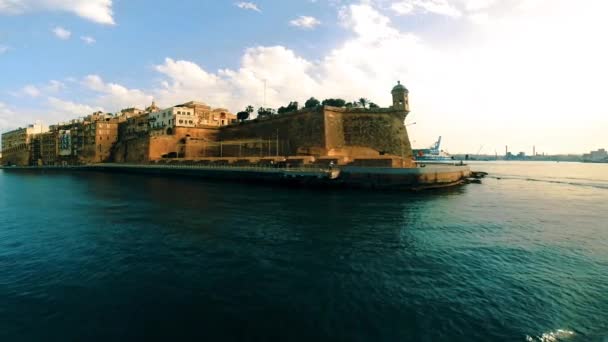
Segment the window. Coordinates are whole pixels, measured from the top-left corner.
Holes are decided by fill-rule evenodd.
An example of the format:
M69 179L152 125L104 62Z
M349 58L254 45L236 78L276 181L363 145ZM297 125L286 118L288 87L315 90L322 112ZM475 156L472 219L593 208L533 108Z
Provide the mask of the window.
M191 120L190 119L189 124L193 124L193 121Z
M182 124L183 124L183 120L179 120L179 123Z

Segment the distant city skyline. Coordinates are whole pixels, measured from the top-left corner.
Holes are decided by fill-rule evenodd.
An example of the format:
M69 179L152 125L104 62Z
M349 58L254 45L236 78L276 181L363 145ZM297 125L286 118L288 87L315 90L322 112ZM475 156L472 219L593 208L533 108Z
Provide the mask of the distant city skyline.
M133 106L144 108L154 99L162 108L196 99L237 113L247 105L279 107L314 96L321 99L339 97L350 101L364 97L384 107L391 104L390 88L399 80L409 88L412 112L408 118L410 137L415 147L427 147L442 135L445 149L451 153L504 154L506 144L514 154L524 151L552 154L584 153L608 146L608 114L603 99L603 80L608 77L608 48L603 42L608 23L603 19L608 3L600 0L567 1L563 0L401 0L204 1L188 0L174 2L135 0L0 0L0 132L4 132L40 120L49 125L99 111L115 112Z

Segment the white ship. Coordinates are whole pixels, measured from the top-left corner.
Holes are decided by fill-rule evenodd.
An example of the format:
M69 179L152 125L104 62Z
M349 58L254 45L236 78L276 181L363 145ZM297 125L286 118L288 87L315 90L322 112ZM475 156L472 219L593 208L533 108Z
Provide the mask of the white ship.
M453 164L456 162L453 157L441 149L442 136L440 136L438 140L434 145L427 149L413 149L414 156L416 163L421 164Z

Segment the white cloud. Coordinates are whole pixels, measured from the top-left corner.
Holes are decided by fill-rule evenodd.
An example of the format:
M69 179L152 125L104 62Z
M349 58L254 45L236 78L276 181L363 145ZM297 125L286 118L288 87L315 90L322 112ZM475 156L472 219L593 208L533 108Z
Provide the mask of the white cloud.
M290 25L293 26L302 28L307 29L312 29L321 24L321 23L317 18L309 16L301 16L296 19L290 21Z
M41 11L60 11L71 12L81 17L97 23L111 25L115 24L113 17L112 4L112 0L0 0L0 14L18 15L30 12Z
M260 47L248 49L242 59L240 69L236 70L224 69L215 74L206 71L196 64L188 61L177 61L167 58L164 64L157 66L155 69L169 78L155 92L160 103L164 105L175 104L198 98L215 106L227 107L235 111L247 105L262 106L264 102L264 83L266 83L266 105L278 106L291 99L296 99L308 94L313 94L319 85L310 74L314 74L314 65L297 55L292 51L280 46L273 47Z
M55 27L52 31L58 39L66 40L70 39L71 36L71 32L70 31L58 26L59 27Z
M258 11L256 12L261 12L257 4L250 2L239 2L235 4L238 7L242 9L249 10Z
M497 0L463 0L464 2L464 6L467 11L476 11L488 9L497 3Z
M452 4L455 1L441 0L401 0L391 4L390 8L398 15L407 15L412 14L419 10L423 12L427 12L456 18L462 16L462 12L457 7ZM479 3L481 1L489 1L487 0L463 0L466 1Z
M23 88L22 87L21 93L28 96L33 97L37 97L41 95L41 91L35 86L31 85L28 85Z
M65 84L62 82L55 80L51 80L47 86L45 88L46 91L55 93L58 92L59 92L66 88Z
M71 118L75 118L85 116L98 111L103 111L102 107L76 103L71 101L64 100L53 97L48 97L48 104L54 111L63 115L66 120Z
M0 45L0 55L1 55L9 51L9 47L4 45Z
M88 45L92 45L96 43L96 39L92 37L88 36L81 36L80 38L84 43Z
M406 15L411 14L415 11L415 6L409 1L398 1L400 2L396 2L391 5L391 8L396 14L401 15Z
M0 102L0 132L4 132L5 130L10 129L14 123L13 121L14 113L12 110L7 107L4 103Z
M111 110L116 111L123 108L135 106L142 108L152 101L153 97L138 89L130 89L122 85L114 83L105 83L101 77L97 75L88 75L83 79L82 84L89 89L101 94L99 95L95 101L101 106L109 108Z

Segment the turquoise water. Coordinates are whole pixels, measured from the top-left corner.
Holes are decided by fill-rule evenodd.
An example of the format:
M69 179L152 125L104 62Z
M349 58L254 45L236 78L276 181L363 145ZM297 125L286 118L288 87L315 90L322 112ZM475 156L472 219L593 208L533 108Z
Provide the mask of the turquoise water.
M479 163L472 168L492 173L482 184L422 193L378 193L354 191L325 191L204 182L199 180L111 174L0 170L0 341L216 340L375 341L608 341L608 165L561 163Z

